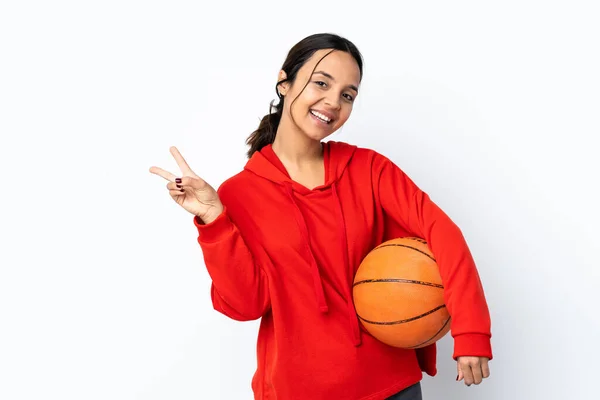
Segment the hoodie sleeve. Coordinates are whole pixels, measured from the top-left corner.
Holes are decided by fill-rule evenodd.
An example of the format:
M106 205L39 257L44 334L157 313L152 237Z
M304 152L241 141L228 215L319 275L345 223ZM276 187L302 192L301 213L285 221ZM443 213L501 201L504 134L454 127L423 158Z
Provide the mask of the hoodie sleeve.
M257 263L245 242L238 228L231 219L226 205L224 210L218 218L208 224L204 224L198 217L194 217L193 221L198 230L198 242L201 247L206 267L212 280L211 295L214 309L235 320L242 321L247 321L261 318L270 307L270 301L267 277L261 266Z
M444 299L451 318L451 334L454 339L453 359L461 356L483 356L492 359L491 340L491 322L489 312L482 285L473 258L461 231L453 221L431 200L427 194L420 190L406 174L387 158L380 156L376 158L374 167L376 187L375 193L382 207L386 222L398 224L411 233L426 240L437 261L444 286Z

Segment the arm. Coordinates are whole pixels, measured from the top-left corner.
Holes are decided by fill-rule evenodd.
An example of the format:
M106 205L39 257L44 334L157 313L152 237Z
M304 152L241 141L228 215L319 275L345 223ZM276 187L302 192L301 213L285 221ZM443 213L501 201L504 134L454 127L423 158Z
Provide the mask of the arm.
M376 157L373 170L377 173L375 180L377 187L375 192L383 209L385 219L405 227L409 232L426 240L437 261L444 286L444 299L451 318L451 333L454 339L454 359L463 356L479 356L492 358L491 343L491 321L483 289L473 258L460 230L452 220L392 162L383 156Z
M199 232L198 241L202 249L206 267L212 280L211 295L214 309L235 320L243 321L254 320L263 316L270 306L270 301L267 276L262 269L255 261L240 232L237 227L231 220L225 207L223 211L214 221L204 224L198 217L194 217L194 223Z

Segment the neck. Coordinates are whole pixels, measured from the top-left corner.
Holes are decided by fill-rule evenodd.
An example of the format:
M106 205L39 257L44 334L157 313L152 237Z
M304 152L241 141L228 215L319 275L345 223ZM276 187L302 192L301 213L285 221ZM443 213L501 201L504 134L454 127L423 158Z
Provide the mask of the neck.
M278 129L272 148L275 153L280 159L292 164L299 165L321 161L323 157L323 151L321 142L308 137L296 127L287 127L283 120Z

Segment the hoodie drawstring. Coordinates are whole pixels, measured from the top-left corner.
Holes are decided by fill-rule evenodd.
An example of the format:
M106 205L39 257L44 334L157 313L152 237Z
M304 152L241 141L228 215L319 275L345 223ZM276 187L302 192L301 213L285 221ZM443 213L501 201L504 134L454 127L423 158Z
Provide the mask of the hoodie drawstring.
M345 221L340 199L337 192L336 183L332 183L332 189L333 195L336 206L336 215L339 222L341 242L343 250L343 255L344 265L347 270L350 288L347 294L346 305L350 328L355 346L360 346L362 342L360 328L353 301L352 291L353 271L349 262L347 235ZM297 223L300 228L309 255L311 271L317 304L321 313L328 313L328 307L324 293L323 284L317 262L310 246L308 227L294 196L292 185L288 183L285 184L287 194L294 206L294 212Z
M350 284L350 288L347 299L347 309L351 332L352 332L355 346L360 346L362 342L358 318L356 312L353 301L353 294L352 285L354 278L354 272L349 262L347 233L346 226L340 199L337 192L336 184L335 181L332 185L332 189L335 202L337 206L337 212L340 223L340 235L342 239L344 262L348 272L348 277Z
M296 219L302 233L310 257L311 271L318 308L323 313L328 313L328 306L325 297L322 280L320 274L318 266L310 245L308 230L305 220L295 200L291 184L286 183L286 192L293 204L296 216Z

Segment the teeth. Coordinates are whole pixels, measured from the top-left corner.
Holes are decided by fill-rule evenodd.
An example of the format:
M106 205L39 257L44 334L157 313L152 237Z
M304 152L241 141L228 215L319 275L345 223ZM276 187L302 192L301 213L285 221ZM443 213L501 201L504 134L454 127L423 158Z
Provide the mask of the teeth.
M316 111L312 110L310 112L317 117L327 123L328 123L332 120L331 119L320 113Z

